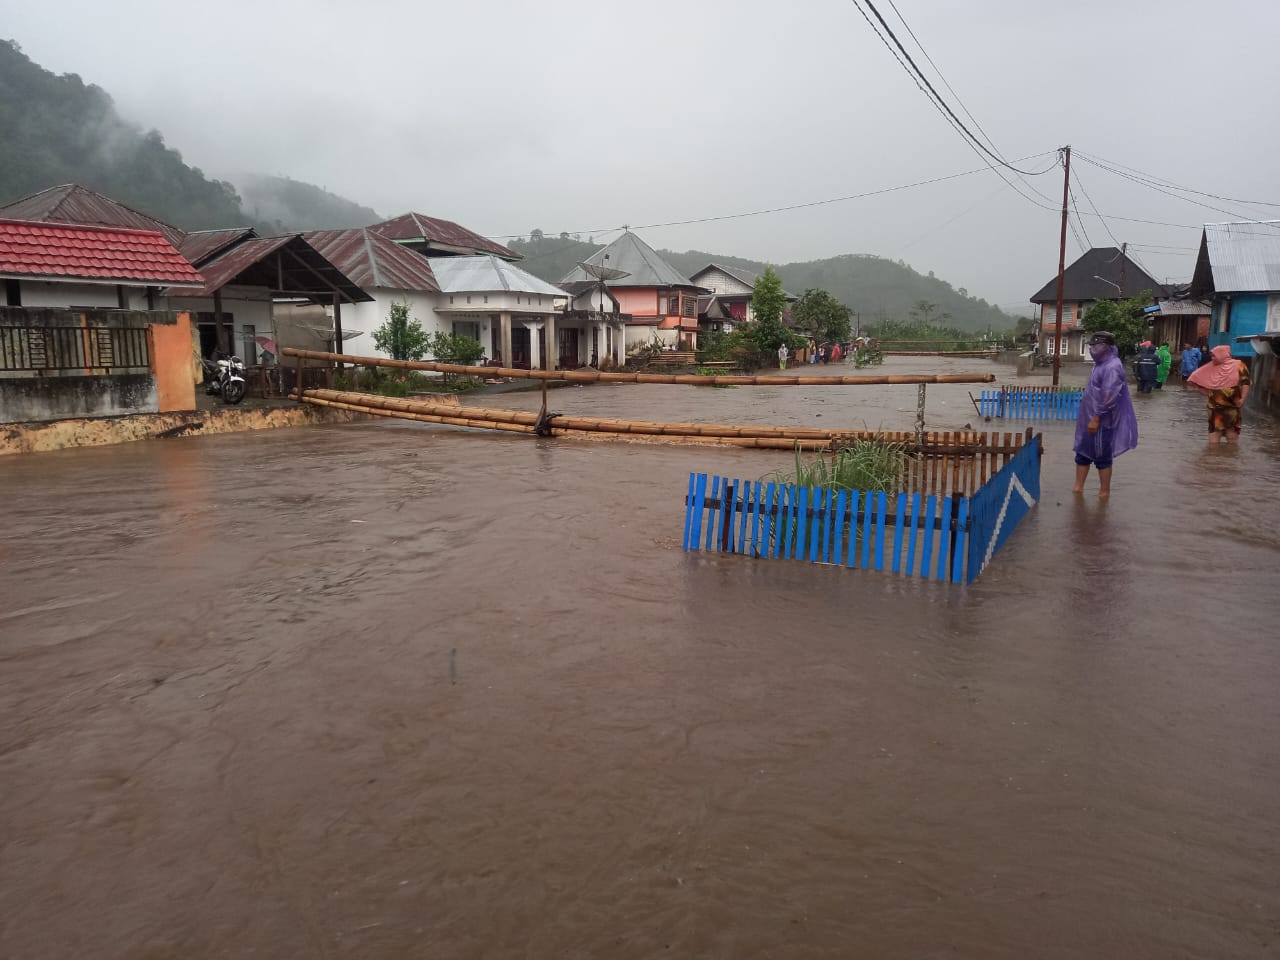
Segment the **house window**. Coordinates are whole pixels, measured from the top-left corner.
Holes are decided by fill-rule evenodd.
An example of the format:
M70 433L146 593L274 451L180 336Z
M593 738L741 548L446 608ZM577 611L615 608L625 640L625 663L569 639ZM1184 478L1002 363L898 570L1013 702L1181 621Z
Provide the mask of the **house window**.
M484 295L483 298L483 303L487 304L489 300L489 299L488 295Z
M1070 338L1068 336L1064 336L1059 343L1059 354L1065 357L1068 353L1068 347Z
M1081 337L1079 342L1080 346L1079 352L1081 357L1085 357L1087 353L1087 349L1086 338Z
M456 336L464 336L480 342L480 330L478 322L470 321L454 321L452 325L452 333Z
M454 296L450 296L449 298L449 302L452 306L455 302Z
M694 317L696 308L696 299L689 297L683 298L682 309L682 315L685 317Z
M1225 299L1220 302L1218 320L1218 333L1228 333L1230 330L1230 323L1231 301Z
M472 302L472 298L469 294L466 298L466 302L467 304L471 304Z

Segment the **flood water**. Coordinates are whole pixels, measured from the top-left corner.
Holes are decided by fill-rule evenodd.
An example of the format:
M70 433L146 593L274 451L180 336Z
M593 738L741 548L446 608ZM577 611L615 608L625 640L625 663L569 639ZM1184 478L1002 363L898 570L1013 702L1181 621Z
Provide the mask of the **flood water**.
M689 471L755 478L787 466L787 454L491 435L393 421L124 445L0 459L0 956L8 958L577 958L1203 958L1280 957L1280 590L1280 429L1253 415L1239 449L1205 449L1201 398L1172 385L1138 403L1142 445L1117 461L1112 501L1072 497L1071 424L1045 424L1043 500L976 584L964 587L800 563L681 553L679 541ZM551 409L633 417L910 429L916 388L699 388L625 385L555 390ZM979 426L963 386L929 387L929 427ZM924 361L892 358L884 372L994 369L984 361ZM524 393L482 402L535 408Z

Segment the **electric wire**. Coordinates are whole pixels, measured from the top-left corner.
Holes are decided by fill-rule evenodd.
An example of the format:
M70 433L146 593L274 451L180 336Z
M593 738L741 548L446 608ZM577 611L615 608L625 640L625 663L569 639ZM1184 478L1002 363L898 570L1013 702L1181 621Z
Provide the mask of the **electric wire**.
M894 0L889 0L890 7L926 60L964 113L994 151L1004 159L997 147L993 138L989 135L952 86L936 63L932 58L898 8ZM1054 200L1041 192L1019 172L1018 178L1027 188L1047 202L1053 204Z
M1130 181L1141 184L1158 192L1182 201L1231 216L1242 222L1253 224L1272 226L1280 229L1280 221L1269 221L1257 219L1226 208L1202 202L1166 189L1153 183L1082 155L1081 159L1087 163Z
M1241 199L1223 196L1182 186L1172 181L1105 158L1085 153L1079 152L1080 156L1101 164L1105 164L1125 170L1140 177L1170 188L1227 202L1238 203L1255 206L1266 206L1280 208L1280 202Z
M1033 172L1015 167L989 148L974 134L964 124L934 87L930 80L925 76L874 4L873 0L863 0L890 39L910 65L909 75L918 78L917 85L922 82L938 105L954 123L964 136L990 157L1000 164L1017 173L1025 175L1040 175ZM863 14L865 20L866 14L862 10L858 0L850 0ZM901 66L903 61L895 55Z
M1072 173L1077 185L1085 196L1087 201L1097 217L1101 222L1108 235L1116 247L1120 247L1121 243L1116 237L1106 220L1098 211L1096 206L1084 185L1077 170L1073 170Z
M1090 250L1092 246L1087 233L1087 230L1080 215L1074 190L1068 187L1068 191L1072 208L1081 231L1083 232L1085 240L1089 245Z

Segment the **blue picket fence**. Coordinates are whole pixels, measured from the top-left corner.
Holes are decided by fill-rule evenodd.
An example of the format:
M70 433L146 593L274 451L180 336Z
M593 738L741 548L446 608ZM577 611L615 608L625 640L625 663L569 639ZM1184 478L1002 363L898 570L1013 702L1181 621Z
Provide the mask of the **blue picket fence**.
M735 553L763 559L792 559L962 583L972 582L1038 499L1040 438L1036 436L971 497L834 490L696 474L689 477L683 540L684 550Z
M981 390L978 402L980 416L1026 419L1076 420L1084 390L1060 390L1053 388L1017 387L994 390Z

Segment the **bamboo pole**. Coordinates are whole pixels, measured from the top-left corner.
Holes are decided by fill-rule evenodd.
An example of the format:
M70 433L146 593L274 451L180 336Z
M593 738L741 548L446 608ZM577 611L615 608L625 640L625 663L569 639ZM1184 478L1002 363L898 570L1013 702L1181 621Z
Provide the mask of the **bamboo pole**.
M426 361L411 361L284 348L281 355L305 359L487 377L501 377L511 379L558 380L575 383L652 383L703 386L729 385L750 386L842 386L935 383L994 383L995 375L990 373L914 374L862 376L736 375L711 375L628 373L575 370L557 371L474 366Z

